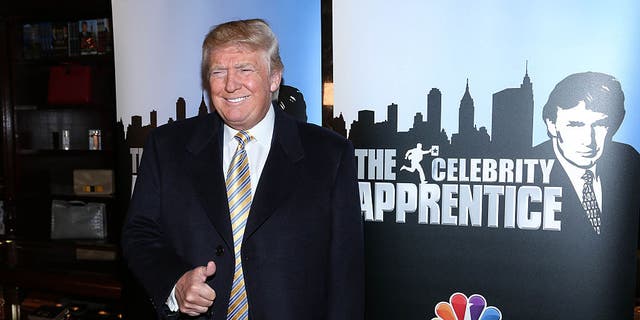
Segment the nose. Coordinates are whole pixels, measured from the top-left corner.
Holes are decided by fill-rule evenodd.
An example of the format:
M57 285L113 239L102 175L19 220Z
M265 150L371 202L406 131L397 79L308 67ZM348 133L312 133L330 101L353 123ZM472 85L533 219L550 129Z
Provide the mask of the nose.
M575 137L576 141L580 141L580 142L582 146L587 148L592 149L595 147L596 141L596 134L595 129L591 126L585 126L581 134L580 134Z
M233 92L241 88L241 83L235 71L229 71L226 78L225 89L228 92Z
M596 141L596 131L594 127L592 126L591 125L590 129L588 141L588 146L594 146Z

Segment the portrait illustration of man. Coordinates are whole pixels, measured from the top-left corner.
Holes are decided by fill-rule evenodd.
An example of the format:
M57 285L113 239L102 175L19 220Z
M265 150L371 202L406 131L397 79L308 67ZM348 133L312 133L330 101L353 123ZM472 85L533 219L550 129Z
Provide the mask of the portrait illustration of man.
M563 193L563 217L570 215L575 219L570 226L563 222L563 228L580 228L585 232L596 236L607 231L616 232L609 229L608 222L627 211L632 211L631 199L620 198L620 194L635 188L637 173L640 166L640 158L636 150L628 145L612 141L612 137L620 126L625 115L624 96L620 83L613 77L602 73L586 72L570 75L560 82L551 93L543 111L543 116L550 139L534 148L535 154L554 157L558 160L551 177L551 184L558 184L566 187ZM615 210L626 204L629 210ZM636 204L634 213L638 213Z
M560 318L601 319L618 319L631 318L635 293L635 266L638 237L638 220L640 205L638 194L640 177L640 156L634 148L626 144L612 141L625 116L624 94L620 82L612 76L595 72L585 72L569 75L556 85L543 108L543 117L550 139L533 148L535 158L557 159L552 169L549 185L562 187L561 208L556 217L561 223L561 230L547 233L534 241L540 249L537 255L533 255L530 261L540 261L534 272L540 276L539 286L548 288L549 301L558 301L558 305L551 308L555 317Z

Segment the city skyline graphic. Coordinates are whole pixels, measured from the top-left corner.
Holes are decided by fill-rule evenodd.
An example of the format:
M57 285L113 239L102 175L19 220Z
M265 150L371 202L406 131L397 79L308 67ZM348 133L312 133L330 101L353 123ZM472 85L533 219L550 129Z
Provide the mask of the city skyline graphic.
M492 94L491 117L492 121L491 134L486 126L478 127L475 121L476 109L473 97L470 92L470 84L468 79L457 109L458 128L457 132L447 132L442 125L443 114L452 112L453 106L442 106L442 91L436 87L432 88L427 95L427 102L422 111L416 112L413 116L413 123L406 132L398 129L399 116L410 116L398 112L400 105L392 103L387 106L385 121L375 122L375 110L365 108L357 111L357 117L348 127L342 114L332 117L325 125L351 140L356 148L393 148L404 151L414 147L418 143L427 146L436 145L440 146L440 154L449 155L482 157L480 156L507 156L516 157L528 154L533 147L534 106L533 83L528 73L528 67L525 72L519 87L506 88Z
M126 145L131 148L142 148L149 133L154 129L158 127L157 111L154 109L149 112L149 123L143 126L143 117L140 115L135 115L131 116L131 120L125 131ZM175 120L172 116L166 121L169 123L186 119L186 100L182 97L178 97L175 106ZM204 95L203 93L198 109L197 116L208 113L208 107L205 102Z

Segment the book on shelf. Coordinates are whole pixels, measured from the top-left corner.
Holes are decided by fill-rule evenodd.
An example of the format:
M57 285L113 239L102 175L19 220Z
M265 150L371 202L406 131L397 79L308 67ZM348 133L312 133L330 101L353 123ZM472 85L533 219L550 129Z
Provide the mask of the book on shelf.
M60 320L65 319L69 313L69 309L63 306L55 305L44 305L37 308L27 316L29 320Z
M23 58L28 59L36 59L41 57L45 57L53 55L54 36L52 23L48 22L43 22L39 23L23 24Z
M22 38L23 44L22 46L23 58L27 60L36 59L43 57L69 57L91 55L101 55L113 52L112 33L112 27L110 19L106 18L98 19L87 19L76 21L64 21L27 23L22 25Z
M40 32L41 42L42 56L48 57L53 55L53 37L52 22L41 22L40 25Z
M109 23L109 19L104 18L102 19L97 19L97 28L98 32L97 47L97 54L103 54L107 53L112 52L111 27Z
M68 22L68 29L69 33L68 38L68 56L72 57L80 55L80 43L79 32L76 30L79 30L79 25L77 21Z
M62 57L68 55L68 45L69 39L68 24L65 22L57 22L52 24L52 46L53 56Z
M35 23L31 24L23 24L23 57L26 59L35 59L40 57L41 47L39 32L39 25Z
M97 54L98 50L97 43L98 38L97 25L97 19L90 19L88 20L81 20L79 23L80 55L93 55Z

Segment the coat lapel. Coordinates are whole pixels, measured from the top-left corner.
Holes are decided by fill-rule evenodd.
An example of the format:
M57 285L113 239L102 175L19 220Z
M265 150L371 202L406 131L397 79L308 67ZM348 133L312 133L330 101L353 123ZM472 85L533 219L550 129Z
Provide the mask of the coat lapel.
M193 155L193 162L191 166L191 176L193 183L195 189L208 217L215 228L228 247L233 248L232 233L231 229L224 176L222 168L222 123L215 112L207 115L206 121L200 122L199 126L196 130L187 148Z
M274 126L274 132L270 150L257 187L255 191L250 213L245 230L244 239L248 238L276 211L278 207L284 204L291 195L296 187L296 181L299 176L297 172L298 168L297 164L304 156L302 145L299 138L296 121L286 116L279 108L274 108L276 116Z

